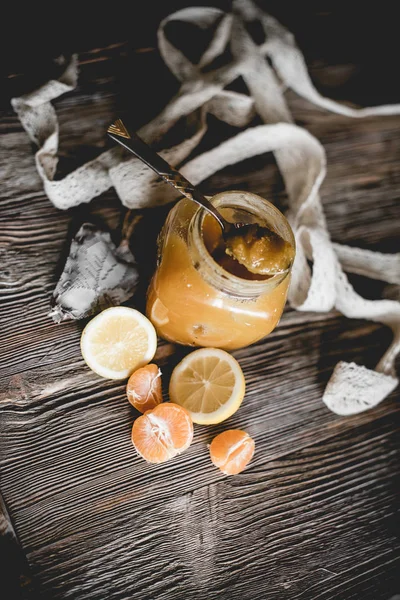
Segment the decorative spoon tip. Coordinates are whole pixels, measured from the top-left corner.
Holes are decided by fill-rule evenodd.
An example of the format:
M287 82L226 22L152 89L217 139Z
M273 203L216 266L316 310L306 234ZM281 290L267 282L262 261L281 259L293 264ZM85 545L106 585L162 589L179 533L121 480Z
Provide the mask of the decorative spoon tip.
M127 139L130 139L131 137L121 119L118 119L108 127L107 132L111 134L118 135Z

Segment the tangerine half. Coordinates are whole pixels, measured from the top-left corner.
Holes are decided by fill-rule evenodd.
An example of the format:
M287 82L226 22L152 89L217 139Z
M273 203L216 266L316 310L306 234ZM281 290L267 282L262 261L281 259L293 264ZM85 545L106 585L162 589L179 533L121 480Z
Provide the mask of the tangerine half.
M162 402L161 371L158 366L152 363L135 371L130 377L127 384L126 391L129 402L139 411L143 413L154 408Z
M209 447L211 460L215 466L219 468L225 475L234 475L239 473L244 470L252 458L255 450L255 442L245 431L237 429L223 431L213 439Z
M132 430L132 442L139 455L147 461L153 463L162 463L181 453L189 447L193 438L193 423L189 412L184 408L176 404L168 402L157 405L153 410L150 410L135 420Z

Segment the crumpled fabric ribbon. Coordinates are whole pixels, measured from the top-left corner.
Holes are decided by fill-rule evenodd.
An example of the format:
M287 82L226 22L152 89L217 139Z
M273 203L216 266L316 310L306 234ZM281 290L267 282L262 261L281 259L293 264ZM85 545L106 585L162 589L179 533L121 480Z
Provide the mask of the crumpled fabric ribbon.
M257 112L266 124L249 128L185 164L179 170L196 185L223 167L269 151L273 151L285 183L290 207L287 215L296 236L297 252L289 294L289 302L296 310L324 312L335 308L347 317L374 320L392 328L393 341L374 371L353 363L338 362L323 395L323 401L336 414L345 415L356 414L377 405L397 386L398 380L394 371L394 361L400 350L400 303L393 300L366 300L354 291L343 271L355 273L396 284L400 284L400 254L384 254L331 243L318 192L326 172L325 152L318 140L302 128L295 126L284 96L285 89L289 88L321 108L354 118L381 115L400 114L400 104L360 109L348 107L320 95L311 82L303 57L291 33L274 18L260 10L251 0L236 0L233 4L233 14L227 14L215 8L197 7L183 9L167 17L160 25L158 33L159 50L166 64L181 84L180 90L159 115L138 132L149 143L159 140L183 116L190 118L192 134L180 144L160 152L172 164L179 166L197 145L207 129L206 115L210 113L233 126L245 127ZM113 185L123 204L129 208L141 208L165 203L174 199L176 194L156 178L154 174L137 159L123 157L118 147L107 151L60 180L53 181L57 165L58 121L51 100L74 88L77 81L77 60L74 56L60 79L48 82L34 92L12 100L12 104L29 136L39 147L35 159L47 195L57 208L66 209L87 202ZM165 33L166 25L173 20L194 24L203 29L214 28L214 33L198 64L191 63L182 52L169 41ZM261 24L266 40L258 46L247 32L246 23L256 21ZM251 96L223 89L239 76L243 76ZM229 63L214 69L207 69L214 59L222 54L228 43L233 57ZM272 68L264 58L270 58Z
M132 296L137 286L139 277L135 259L130 250L128 239L123 235L118 248L113 242L109 233L101 230L91 223L84 223L71 241L70 251L59 280L53 293L51 310L49 316L57 323L70 319L82 319L111 306L122 304ZM129 229L133 228L134 223Z

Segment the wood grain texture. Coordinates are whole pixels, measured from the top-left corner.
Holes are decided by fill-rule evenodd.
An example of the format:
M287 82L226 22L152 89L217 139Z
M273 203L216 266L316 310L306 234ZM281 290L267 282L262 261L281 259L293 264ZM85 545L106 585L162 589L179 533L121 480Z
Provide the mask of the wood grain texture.
M351 360L374 367L390 340L390 331L376 324L347 320L337 314L299 313L287 308L278 328L264 341L234 354L244 369L248 391L240 411L219 427L196 427L194 443L186 453L165 465L147 465L134 454L130 441L130 428L137 413L128 405L122 384L100 379L86 368L78 350L82 323L53 324L46 312L71 235L85 218L96 218L118 233L122 209L112 189L88 206L66 212L57 211L44 195L29 142L11 108L4 111L0 125L0 170L2 174L0 225L0 410L1 490L15 530L34 576L36 592L41 598L170 600L216 598L228 599L387 600L400 589L396 521L398 477L398 391L374 410L352 418L336 418L321 402L322 391L338 359ZM399 251L399 117L353 120L322 112L289 92L287 97L296 120L319 138L327 150L328 174L321 192L333 240L383 251ZM55 101L60 123L60 176L102 151L106 144L105 127L116 116L135 115L137 127L155 114L175 86L154 50L130 53L125 43L81 54L79 89ZM228 189L249 189L285 207L286 196L273 156L265 155L219 172L202 185L204 193ZM248 470L236 478L223 477L210 464L207 447L213 436L227 427L244 427L256 440L256 455ZM131 304L143 308L145 287L153 266L155 238L167 211L160 209L145 215L132 246L142 268L142 287ZM155 99L151 89L131 90L126 82L133 66L140 75L158 68L166 82ZM155 359L163 371L165 397L171 370L187 350L161 341ZM199 151L235 132L213 119ZM343 68L319 65L314 74L332 87L343 78ZM353 280L368 297L378 297L384 285L360 277Z

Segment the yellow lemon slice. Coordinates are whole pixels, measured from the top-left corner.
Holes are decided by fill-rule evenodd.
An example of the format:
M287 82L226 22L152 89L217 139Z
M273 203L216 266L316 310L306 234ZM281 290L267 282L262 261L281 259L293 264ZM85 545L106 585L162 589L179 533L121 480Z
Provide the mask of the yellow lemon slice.
M152 306L150 316L149 314L151 320L155 325L159 326L167 324L169 321L168 310L157 297Z
M229 354L221 349L211 348L202 348L189 354L175 367L170 380L169 392L171 401L182 406L188 410L194 423L206 425L220 423L236 412L240 406L245 393L245 379L239 363Z
M156 352L157 340L155 329L149 320L137 310L126 307L111 307L93 318L86 326L81 337L81 349L82 355L89 368L99 375L109 379L124 379L130 376L133 371L149 363Z

